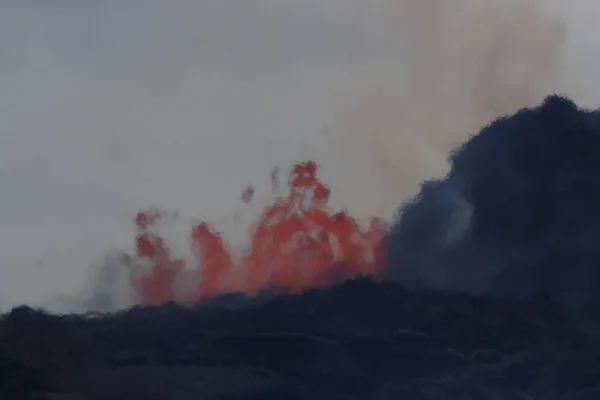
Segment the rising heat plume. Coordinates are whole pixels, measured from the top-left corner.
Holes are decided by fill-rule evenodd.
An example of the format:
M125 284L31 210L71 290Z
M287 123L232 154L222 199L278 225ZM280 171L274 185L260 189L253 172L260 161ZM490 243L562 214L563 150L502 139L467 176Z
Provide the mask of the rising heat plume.
M540 103L548 95L559 92L578 99L582 96L576 78L568 69L570 61L564 57L570 33L566 17L550 12L550 2L543 0L459 0L455 1L433 0L389 0L383 2L381 25L385 28L384 43L394 42L398 60L395 68L382 68L358 94L352 93L344 98L337 121L343 151L365 164L360 173L368 177L363 184L368 189L356 194L365 203L380 205L387 219L392 216L399 204L417 192L422 181L445 175L450 167L447 157L450 152L494 119Z
M347 278L378 275L384 267L386 226L381 219L372 218L368 227L363 227L345 211L333 211L328 207L329 189L318 177L317 164L313 161L296 164L290 172L288 182L289 192L284 196L280 196L262 212L252 232L249 247L243 254L234 254L219 233L207 223L200 223L191 228L190 243L197 265L189 266L184 259L173 258L164 239L152 231L152 227L162 218L168 217L166 213L156 210L141 211L137 216L136 254L128 259L133 287L138 301L144 304L154 305L173 300L186 301L208 299L221 294L236 292L255 294L263 289L297 292L314 287L325 286ZM177 280L197 280L191 288L182 292L175 289ZM251 202L254 190L250 185L241 195L243 202ZM278 186L279 174L275 170L271 177L274 188Z

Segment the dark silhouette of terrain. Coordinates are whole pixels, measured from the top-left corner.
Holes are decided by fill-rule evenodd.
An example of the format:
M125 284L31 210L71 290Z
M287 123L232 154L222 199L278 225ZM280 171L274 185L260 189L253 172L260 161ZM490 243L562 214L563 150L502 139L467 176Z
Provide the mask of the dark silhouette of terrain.
M295 296L282 294L246 301L236 295L218 299L214 304L190 308L169 304L153 308L138 307L112 315L54 316L23 307L15 309L0 322L0 388L6 392L33 391L76 394L83 399L389 399L597 399L600 394L600 337L583 329L588 327L576 312L542 297L528 303L517 300L410 292L394 284L361 279L326 289L314 290Z
M235 295L220 297L209 303L186 307L171 303L156 307L138 307L111 314L54 316L22 306L0 318L0 398L107 399L402 399L580 400L600 398L600 296L598 290L600 239L600 114L579 109L570 101L553 95L540 106L494 122L452 154L452 170L443 180L426 182L418 196L406 205L389 235L389 264L382 280L358 279L296 295L268 293L252 298Z

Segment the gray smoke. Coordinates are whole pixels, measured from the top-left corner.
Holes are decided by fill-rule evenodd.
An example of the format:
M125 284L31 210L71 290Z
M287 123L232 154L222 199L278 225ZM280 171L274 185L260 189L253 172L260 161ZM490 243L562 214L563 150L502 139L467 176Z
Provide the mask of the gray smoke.
M398 41L397 56L400 61L397 70L385 73L357 96L356 103L342 112L340 130L346 134L345 145L359 158L370 155L367 163L372 182L368 186L370 199L380 202L388 217L396 209L398 204L416 193L421 182L429 178L442 176L449 170L447 159L451 151L495 118L538 103L547 95L556 92L567 92L576 99L579 92L564 56L568 32L566 14L551 10L551 1L522 0L451 1L387 0L381 14L386 39Z

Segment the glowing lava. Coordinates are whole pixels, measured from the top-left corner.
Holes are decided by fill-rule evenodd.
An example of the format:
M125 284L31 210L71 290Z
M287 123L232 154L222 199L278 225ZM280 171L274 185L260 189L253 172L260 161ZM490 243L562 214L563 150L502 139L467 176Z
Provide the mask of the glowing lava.
M290 192L285 196L277 197L272 205L264 209L251 234L249 248L236 259L218 232L205 222L193 227L190 236L191 245L198 265L190 266L180 259L173 259L163 239L151 231L152 226L166 214L153 210L140 212L136 219L137 233L135 257L129 257L129 262L133 286L140 303L153 305L172 300L190 300L211 298L220 294L238 292L253 294L265 289L299 292L313 287L329 285L337 281L362 275L376 276L384 266L386 226L382 220L373 217L368 228L363 228L344 211L332 212L328 207L330 191L317 177L317 166L315 162L306 162L295 165L291 170L288 184ZM192 280L194 276L199 278L192 288L175 290L177 279ZM255 190L250 185L243 192L242 201L251 202ZM278 176L276 169L271 176L273 187L277 188Z

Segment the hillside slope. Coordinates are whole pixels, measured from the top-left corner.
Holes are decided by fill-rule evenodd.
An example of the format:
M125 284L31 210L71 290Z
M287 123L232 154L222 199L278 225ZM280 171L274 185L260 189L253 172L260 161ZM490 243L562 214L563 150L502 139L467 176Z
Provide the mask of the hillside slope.
M542 297L527 302L480 297L411 292L392 284L382 284L361 278L327 289L313 290L300 295L273 294L251 299L235 296L219 298L209 305L190 307L167 304L157 307L139 307L111 315L54 316L23 307L4 316L0 323L0 387L4 392L29 391L78 394L72 398L231 399L459 399L596 399L600 394L600 335L600 312L562 306Z

